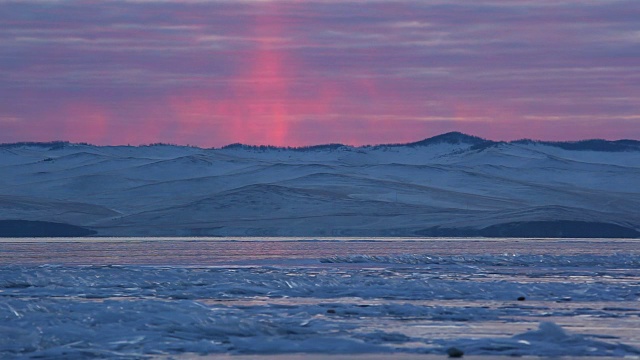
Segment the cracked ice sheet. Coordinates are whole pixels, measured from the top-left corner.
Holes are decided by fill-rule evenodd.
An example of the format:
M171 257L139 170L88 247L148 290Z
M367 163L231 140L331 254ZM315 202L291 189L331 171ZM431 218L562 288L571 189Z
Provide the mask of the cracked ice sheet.
M53 357L97 356L111 358L121 358L190 353L201 354L270 354L293 353L350 354L402 352L442 354L447 347L456 346L472 354L523 356L530 355L553 356L579 355L584 356L640 356L640 350L621 343L619 338L567 332L553 322L542 322L537 330L534 322L518 322L517 316L510 318L499 308L491 309L471 307L423 306L404 303L376 304L352 303L269 304L261 306L211 305L189 300L158 301L154 300L118 300L86 301L59 299L38 301L13 299L5 303L2 313L5 323L21 325L17 327L1 327L2 337L0 348L5 355ZM469 324L456 313L467 313ZM484 330L475 334L466 331L475 328ZM519 333L523 325L534 329ZM529 306L523 310L507 311L515 313L526 312ZM503 334L487 334L499 329Z
M10 356L138 358L145 356L181 356L187 354L258 354L317 353L335 356L376 353L397 356L430 353L442 355L448 346L459 346L469 355L608 356L638 356L637 320L640 316L637 255L540 257L520 256L461 256L443 257L405 255L374 259L357 255L332 263L320 263L316 266L191 267L153 266L7 266L0 269L0 354ZM514 300L519 295L527 295L524 302Z
M118 298L90 299L79 297L59 297L47 298L19 297L14 295L3 299L0 311L2 323L16 325L0 327L4 340L0 345L0 352L6 354L52 357L95 356L118 358L188 354L247 354L320 353L327 355L373 353L433 353L442 354L448 346L457 346L472 354L513 355L566 355L631 356L640 355L637 349L629 346L635 332L638 309L610 307L610 303L531 302L436 300L429 301L349 298L331 299L305 298L279 298L211 299L207 300ZM590 317L591 324L614 330L619 334L598 335L585 319ZM563 330L549 321L557 321L570 331ZM536 331L539 321L546 325Z

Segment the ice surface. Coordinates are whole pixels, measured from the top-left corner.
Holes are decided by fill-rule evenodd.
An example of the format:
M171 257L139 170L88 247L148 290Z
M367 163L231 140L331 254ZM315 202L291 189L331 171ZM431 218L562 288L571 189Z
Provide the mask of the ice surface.
M556 357L561 356L623 356L640 355L640 350L627 345L605 342L580 335L570 334L553 322L542 322L537 330L529 331L514 336L510 338L499 339L469 340L458 340L452 343L457 347L462 348L473 354L484 355L502 355L517 356L530 355Z
M300 261L295 266L279 260L270 265L221 266L64 266L56 265L0 266L0 353L3 357L56 358L142 358L156 355L205 354L275 354L296 353L345 354L382 353L444 354L447 348L455 346L470 355L605 356L640 356L637 322L640 315L640 257L635 253L606 255L425 255L405 254L385 256L357 255L336 256Z
M442 256L414 254L384 256L374 255L359 255L335 256L321 259L320 261L326 263L366 263L399 264L419 264L423 265L436 264L456 264L470 266L474 265L483 266L505 266L532 267L541 265L545 267L556 267L613 268L640 268L640 256L632 254L600 255L547 255L543 254L533 255L510 254L496 255L474 255Z

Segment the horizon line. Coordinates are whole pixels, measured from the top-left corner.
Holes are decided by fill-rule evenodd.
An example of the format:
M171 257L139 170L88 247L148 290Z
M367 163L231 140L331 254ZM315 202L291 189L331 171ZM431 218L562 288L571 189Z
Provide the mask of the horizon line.
M610 143L629 141L636 142L640 142L640 139L623 138L614 140L609 140L601 138L588 138L577 140L547 140L527 138L523 138L512 140L493 140L457 131L451 131L418 140L401 143L387 143L356 145L335 142L321 143L308 145L294 146L262 144L248 144L237 142L230 143L219 147L210 147L187 144L180 144L160 141L155 143L125 144L111 144L99 145L87 142L74 142L66 140L36 141L18 141L14 142L0 143L0 147L27 145L56 145L60 144L69 145L79 145L101 147L139 147L166 146L185 147L211 150L242 146L253 148L288 149L303 149L321 147L338 147L361 148L381 147L388 146L392 147L416 145L431 140L447 139L447 136L457 136L461 138L472 139L485 143L498 144L504 143L505 144L523 142L529 142L551 144L556 144L569 143L573 144L594 141Z

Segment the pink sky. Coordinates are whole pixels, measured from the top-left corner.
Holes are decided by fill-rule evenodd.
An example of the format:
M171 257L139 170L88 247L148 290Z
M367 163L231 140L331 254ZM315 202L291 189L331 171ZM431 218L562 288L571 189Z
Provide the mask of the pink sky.
M494 140L533 139L558 140L640 138L640 1L585 2L581 1L358 1L133 1L100 2L27 0L0 3L0 104L0 142L64 140L100 144L142 144L160 142L217 147L235 142L292 146L339 142L354 145L413 141L450 131L460 131Z

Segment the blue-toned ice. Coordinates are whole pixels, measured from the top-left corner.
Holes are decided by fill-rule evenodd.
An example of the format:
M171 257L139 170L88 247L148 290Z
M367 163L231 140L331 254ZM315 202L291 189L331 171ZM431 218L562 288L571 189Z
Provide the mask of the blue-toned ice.
M640 316L639 257L634 255L578 255L572 256L512 255L439 256L406 254L395 256L335 256L319 259L314 266L161 267L157 266L5 266L0 268L0 351L3 357L59 358L138 358L166 354L257 354L306 353L341 354L398 352L444 354L448 347L455 346L470 354L484 355L593 356L640 356L639 348L620 342L619 337L569 331L556 324L579 316L605 321L609 319L637 321ZM471 324L500 324L509 330L495 336L465 336ZM458 329L451 333L432 331L443 324ZM526 302L515 301L518 296L526 297Z

